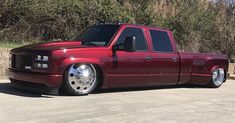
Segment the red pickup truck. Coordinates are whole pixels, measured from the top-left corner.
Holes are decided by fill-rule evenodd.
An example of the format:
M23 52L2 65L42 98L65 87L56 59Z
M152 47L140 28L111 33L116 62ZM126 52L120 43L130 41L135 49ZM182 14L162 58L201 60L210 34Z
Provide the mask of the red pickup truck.
M90 93L97 88L135 87L146 86L157 86L183 84L190 84L203 85L216 88L221 86L227 77L228 67L228 59L226 55L219 54L197 53L187 53L179 52L176 47L175 41L172 34L169 30L159 28L127 24L99 24L90 27L76 35L69 41L60 41L45 43L34 44L25 46L11 50L11 64L8 72L9 78L13 86L20 89L37 91L49 93L56 93L61 89L73 95L85 95Z

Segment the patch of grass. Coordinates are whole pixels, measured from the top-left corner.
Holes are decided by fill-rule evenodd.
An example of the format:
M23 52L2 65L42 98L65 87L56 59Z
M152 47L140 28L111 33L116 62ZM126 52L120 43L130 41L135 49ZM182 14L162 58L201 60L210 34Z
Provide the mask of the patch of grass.
M8 42L0 42L0 48L14 48L19 47L24 45L26 45L22 43Z

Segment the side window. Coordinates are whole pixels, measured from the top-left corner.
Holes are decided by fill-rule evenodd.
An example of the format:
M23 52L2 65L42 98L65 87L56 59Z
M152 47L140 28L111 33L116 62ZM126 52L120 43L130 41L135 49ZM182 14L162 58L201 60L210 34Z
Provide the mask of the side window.
M136 50L145 50L143 51L147 50L147 46L146 42L142 29L138 28L126 27L128 28L125 28L120 36L117 41L117 43L124 43L125 38L128 37L132 37L130 36L136 37Z
M152 39L152 43L153 45L154 51L165 52L173 52L173 48L169 37L167 32L154 30L150 30L150 34Z

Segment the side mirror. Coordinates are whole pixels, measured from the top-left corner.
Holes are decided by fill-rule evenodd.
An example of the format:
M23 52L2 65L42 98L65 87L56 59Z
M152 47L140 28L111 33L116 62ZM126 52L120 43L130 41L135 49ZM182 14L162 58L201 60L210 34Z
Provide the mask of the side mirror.
M122 51L131 52L135 52L136 50L136 37L126 37L124 41L124 43L114 45L112 49L114 52L117 51Z
M124 48L126 52L135 52L136 50L136 37L126 37L125 39Z

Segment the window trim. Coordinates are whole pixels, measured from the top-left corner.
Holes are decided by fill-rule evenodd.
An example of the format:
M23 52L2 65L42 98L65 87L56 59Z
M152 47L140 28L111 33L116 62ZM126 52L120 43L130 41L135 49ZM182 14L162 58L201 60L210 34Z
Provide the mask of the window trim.
M145 40L146 48L145 50L136 50L136 52L148 52L149 50L149 48L146 36L144 31L142 27L135 27L131 26L128 26L124 27L120 34L115 42L114 46L115 45L117 44L120 37L125 29L130 28L140 29L143 35ZM119 29L119 31L120 31L120 30Z
M170 36L168 32L164 30L150 29L148 29L148 32L151 40L152 48L152 52L157 53L164 53L175 54L174 48L172 44L172 42L170 38ZM154 46L152 37L150 31L158 31L167 33L168 38L169 38L172 49L172 51L170 52L162 51L158 51L154 50Z

